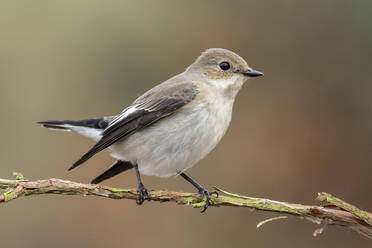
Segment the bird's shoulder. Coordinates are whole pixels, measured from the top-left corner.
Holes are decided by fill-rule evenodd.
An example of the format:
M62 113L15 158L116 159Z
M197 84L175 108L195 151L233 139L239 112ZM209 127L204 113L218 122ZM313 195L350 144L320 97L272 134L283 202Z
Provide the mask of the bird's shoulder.
M178 100L187 103L193 100L198 94L200 90L197 83L193 79L188 77L188 76L183 74L179 74L156 86L146 92L135 100L132 105L140 107L142 105L147 105L147 104L165 100L168 99Z
M159 117L163 117L168 115L180 108L181 108L194 100L199 93L199 89L198 84L188 77L182 74L180 74L154 87L139 97L129 106L122 111L122 113L111 119L109 124L104 133L106 133L120 122L126 122L145 116L154 115Z

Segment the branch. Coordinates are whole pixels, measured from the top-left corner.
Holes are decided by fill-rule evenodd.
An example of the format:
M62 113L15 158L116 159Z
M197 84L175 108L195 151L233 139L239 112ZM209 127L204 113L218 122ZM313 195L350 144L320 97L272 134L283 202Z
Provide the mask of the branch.
M348 228L372 239L372 214L362 210L335 197L327 193L318 193L317 200L321 201L322 205L306 205L275 201L267 199L253 197L249 197L230 193L220 189L216 188L221 194L217 197L211 197L210 206L218 207L222 206L245 207L258 210L282 213L304 219L317 224L324 224L321 228L315 230L313 234L315 236L321 233L327 225L336 225ZM25 180L21 174L17 174L16 180L0 179L0 189L5 189L4 193L0 194L0 204L26 196L44 194L81 195L85 196L89 195L109 198L114 199L128 199L137 200L138 193L136 189L119 189L101 185L83 184L60 179L51 179L32 181ZM162 190L153 190L149 192L152 201L165 202L174 202L181 205L190 205L193 207L204 207L206 199L200 202L199 201L200 194L190 193L174 192ZM259 228L264 224L271 221L285 218L288 216L279 216L261 222L256 226Z

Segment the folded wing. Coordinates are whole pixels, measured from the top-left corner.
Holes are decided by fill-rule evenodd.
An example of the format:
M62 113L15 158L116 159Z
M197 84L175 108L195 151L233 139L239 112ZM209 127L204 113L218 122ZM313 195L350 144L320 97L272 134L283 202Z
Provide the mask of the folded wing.
M124 110L121 114L114 118L103 132L102 137L93 147L76 162L73 165L69 170L73 169L80 165L97 153L101 151L127 136L172 114L179 109L193 100L199 92L196 86L192 82L188 83L169 84L166 83L158 86L149 91L135 101L131 106Z

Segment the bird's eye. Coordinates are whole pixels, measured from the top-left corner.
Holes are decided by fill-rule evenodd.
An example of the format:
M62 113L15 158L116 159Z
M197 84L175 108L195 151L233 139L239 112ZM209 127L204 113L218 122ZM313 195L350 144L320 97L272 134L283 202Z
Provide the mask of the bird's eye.
M221 62L219 65L220 68L225 71L229 69L230 69L230 64L228 62L224 61L225 62Z

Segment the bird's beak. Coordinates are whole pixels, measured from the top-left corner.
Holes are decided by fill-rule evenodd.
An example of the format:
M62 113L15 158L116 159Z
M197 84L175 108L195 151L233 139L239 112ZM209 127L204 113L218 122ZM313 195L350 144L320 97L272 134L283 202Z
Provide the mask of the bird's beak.
M243 72L241 73L244 75L250 77L254 77L263 76L264 74L262 72L251 69Z

